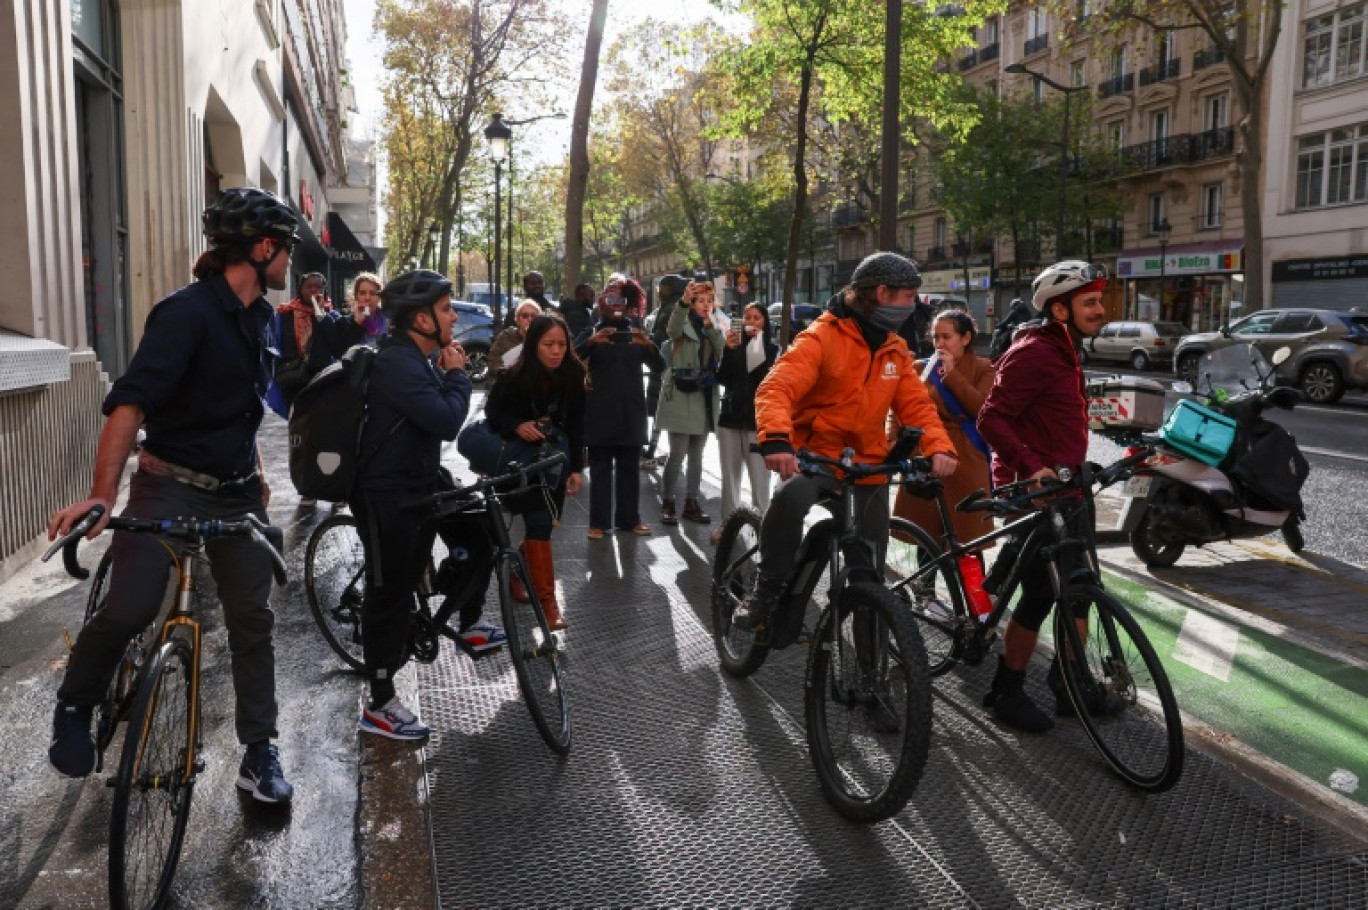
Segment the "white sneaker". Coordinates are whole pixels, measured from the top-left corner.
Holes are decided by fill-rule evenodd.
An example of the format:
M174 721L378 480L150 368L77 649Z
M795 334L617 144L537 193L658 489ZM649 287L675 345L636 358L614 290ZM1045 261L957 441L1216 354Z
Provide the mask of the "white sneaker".
M501 647L507 642L507 635L504 629L482 618L461 632L461 637L465 643L473 652L480 653Z
M384 706L377 709L365 708L359 722L358 727L361 731L399 740L420 740L429 736L430 728L420 723L415 715L401 703L396 695Z

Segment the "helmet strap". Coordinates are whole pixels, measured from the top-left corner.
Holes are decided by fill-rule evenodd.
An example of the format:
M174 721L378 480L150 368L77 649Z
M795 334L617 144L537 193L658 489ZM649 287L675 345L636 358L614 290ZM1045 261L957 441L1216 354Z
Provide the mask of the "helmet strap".
M435 301L427 306L427 311L431 316L433 323L433 330L430 332L423 331L417 327L415 319L411 317L409 321L408 329L418 335L439 345L440 347L441 341L440 330L438 327L438 321L435 310ZM417 312L413 313L416 317Z
M254 258L248 259L257 276L260 294L265 295L268 289L268 284L266 274L267 270L279 255L284 246L279 243L275 243L270 257L262 263Z

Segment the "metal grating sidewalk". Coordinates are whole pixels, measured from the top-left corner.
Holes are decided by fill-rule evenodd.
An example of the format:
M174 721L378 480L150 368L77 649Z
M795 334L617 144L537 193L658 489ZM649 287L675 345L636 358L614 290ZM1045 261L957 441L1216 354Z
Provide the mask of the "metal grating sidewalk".
M448 647L436 664L420 667L422 711L434 730L427 752L434 848L443 907L520 907L802 906L885 907L1209 907L1292 908L1368 906L1368 847L1203 755L1189 752L1184 779L1173 792L1152 798L1127 788L1104 766L1075 722L1061 721L1049 735L1025 738L997 727L977 705L990 677L988 667L963 668L937 681L935 736L926 774L910 806L895 820L867 828L847 823L825 804L808 759L802 723L802 680L806 649L779 652L748 682L720 673L708 629L709 528L687 526L646 539L628 535L587 542L582 507L573 503L555 539L558 571L569 620L570 690L575 740L570 758L560 761L543 745L526 713L505 654L473 664ZM1044 699L1043 670L1036 671L1037 699Z

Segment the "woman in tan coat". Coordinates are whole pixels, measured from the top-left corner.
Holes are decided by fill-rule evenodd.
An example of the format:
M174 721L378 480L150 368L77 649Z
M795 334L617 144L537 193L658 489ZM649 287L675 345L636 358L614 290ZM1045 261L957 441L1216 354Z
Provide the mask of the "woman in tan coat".
M988 360L975 354L971 348L977 331L972 315L960 310L946 310L936 318L932 327L932 337L936 351L933 357L916 365L959 456L959 469L945 481L945 497L951 508L975 489L991 489L988 460L974 422L994 381L995 369ZM914 496L900 486L893 513L920 526L940 542L944 543L944 530L935 501ZM991 520L982 513L965 514L951 511L956 537L962 542L981 536L992 529Z

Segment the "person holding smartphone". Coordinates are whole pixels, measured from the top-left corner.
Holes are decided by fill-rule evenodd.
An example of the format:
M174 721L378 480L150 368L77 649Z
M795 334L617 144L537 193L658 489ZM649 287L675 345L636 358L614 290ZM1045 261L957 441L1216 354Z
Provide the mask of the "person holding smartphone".
M640 520L639 507L641 463L640 452L647 439L647 406L642 369L661 370L665 363L653 341L627 317L628 302L619 285L609 284L598 298L598 322L579 334L574 347L589 373L583 434L588 451L590 506L590 525L587 535L592 541L602 539L609 527L643 536L651 534L651 528Z
M354 317L359 315L364 329L364 343L375 348L380 337L388 331L389 323L382 311L381 296L383 285L378 276L369 272L361 272L353 281L349 302Z
M769 505L771 481L763 456L749 449L756 442L755 391L778 357L778 347L769 340L769 321L766 309L760 303L751 303L744 308L741 320L733 322L725 337L725 346L718 372L718 380L723 389L717 428L722 492L721 499L723 521L738 506L743 467L749 479L752 505L763 515ZM720 538L722 527L721 523L709 539L715 545Z

